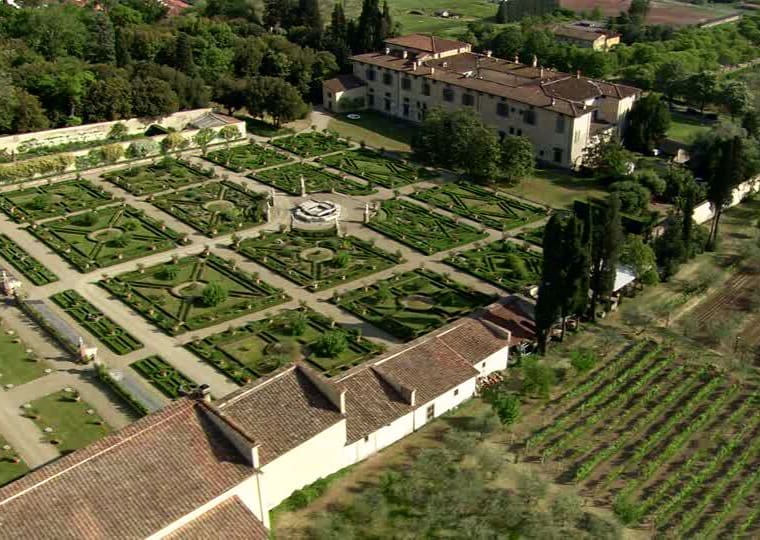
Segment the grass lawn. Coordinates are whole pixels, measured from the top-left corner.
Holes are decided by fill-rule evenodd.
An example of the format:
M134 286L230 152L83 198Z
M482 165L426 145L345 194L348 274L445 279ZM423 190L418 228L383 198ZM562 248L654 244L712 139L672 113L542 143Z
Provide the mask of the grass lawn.
M162 223L127 205L122 205L99 209L69 217L46 222L36 227L28 228L32 233L81 272L85 272L131 260L153 253L171 249L181 242L182 236Z
M52 444L57 441L56 447L63 454L82 448L100 439L109 433L111 429L88 403L80 400L75 401L73 396L79 396L76 391L69 393L63 390L31 402L31 408L23 410L25 415L30 416L43 433L44 438ZM48 434L44 431L48 427L53 429ZM92 414L87 413L92 410Z
M243 384L269 373L283 365L295 361L304 361L328 377L349 369L380 352L380 347L352 332L336 327L332 320L308 308L283 311L268 319L248 323L244 326L230 329L203 339L190 342L186 347L239 384ZM341 331L346 339L345 347L331 356L318 351L317 343L322 336L332 331Z
M167 157L154 164L113 171L105 174L102 177L134 195L148 195L163 191L172 190L209 180L213 177L213 170L203 170L182 160Z
M7 484L29 472L29 469L24 462L0 435L0 486ZM5 449L6 445L10 448Z
M404 152L410 152L410 144L412 136L416 128L413 124L408 124L373 111L360 111L360 119L354 120L350 119L344 114L333 117L328 124L328 129L337 133L344 138L349 138L355 142L364 142L369 146L375 148L384 148L391 151Z
M502 188L507 192L527 200L558 209L571 208L575 199L600 198L605 198L607 193L601 185L594 179L577 177L570 172L552 169L541 170L537 169L533 177L524 179L516 186L506 186Z
M58 281L58 277L41 263L36 259L31 256L22 248L10 238L4 234L0 234L0 255L25 277L31 281L34 285L41 286Z
M335 294L331 300L335 304L393 335L401 339L409 340L429 332L492 302L495 297L471 289L444 276L427 270L419 270L407 272L343 294Z
M367 226L375 230L428 255L473 242L485 238L487 234L469 225L457 222L446 216L432 212L420 205L399 199L383 200L380 209L371 219Z
M289 300L284 292L263 282L256 276L237 269L235 265L213 254L206 256L192 256L173 260L144 269L130 272L99 282L99 284L164 331L172 335L209 326L265 309ZM226 293L215 305L208 305L202 298L203 289L210 283L219 284Z
M671 117L671 125L667 132L667 137L685 143L689 144L693 143L695 138L700 134L708 131L713 128L713 123L708 123L694 117L674 113Z
M132 363L130 367L143 377L167 397L171 399L175 399L183 395L187 395L191 391L197 387L196 383L169 364L159 356L152 356Z
M304 180L305 193L329 192L333 191L350 195L369 195L377 192L367 184L348 178L344 178L317 166L307 163L296 163L291 165L269 169L249 175L250 177L293 195L301 196L301 176Z
M41 362L34 360L34 354L28 346L21 341L15 333L10 334L7 332L14 332L0 326L0 375L0 385L3 386L10 384L17 386L38 378L44 374L44 367Z
M115 196L84 179L76 179L67 181L42 185L21 190L6 192L0 195L0 208L13 219L18 222L45 219L100 206L114 202Z
M338 237L334 233L316 234L299 234L297 230L290 232L274 232L244 240L238 248L239 252L301 286L306 286L313 290L321 290L360 278L396 265L403 261L402 257L387 252L375 246L371 243L352 236Z
M501 240L479 247L454 254L445 261L453 266L480 278L493 283L514 293L519 292L529 286L539 284L541 269L541 255L524 249L512 242L505 240Z

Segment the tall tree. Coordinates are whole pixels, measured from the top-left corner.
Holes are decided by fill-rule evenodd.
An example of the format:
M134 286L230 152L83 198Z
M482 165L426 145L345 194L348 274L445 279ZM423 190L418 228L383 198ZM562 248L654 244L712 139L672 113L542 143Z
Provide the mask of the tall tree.
M605 205L596 207L588 204L588 217L594 221L590 228L591 234L591 262L590 285L592 293L589 311L590 320L596 320L596 309L600 299L609 297L613 292L620 252L623 241L623 233L621 221L621 203L619 197L613 193L608 198ZM593 214L598 211L598 220Z
M114 27L108 15L101 12L95 12L92 27L89 59L94 63L102 63L113 64L116 60L116 39Z
M644 153L651 153L656 146L664 139L671 122L670 113L667 106L657 94L651 93L637 100L629 114L628 125L625 136L625 144L632 150Z
M508 7L509 1L500 1L498 5L497 12L495 18L496 18L496 22L500 24L504 24L509 22L509 11Z
M516 184L522 179L528 177L533 174L535 165L535 158L533 145L529 139L525 137L507 135L501 142L501 161L500 165L504 179L511 184Z
M319 2L316 0L299 0L298 14L299 14L300 23L310 29L321 33L323 27L323 23L319 7Z
M684 85L684 93L687 99L697 105L703 114L706 105L715 101L718 96L718 79L714 72L703 70L688 77Z
M379 50L382 45L382 37L378 31L382 24L382 14L380 10L378 0L363 0L362 7L356 30L356 34L353 38L353 48L354 52L370 52L374 50Z
M184 32L180 32L176 40L174 52L174 67L178 70L190 76L194 75L196 71L196 67L193 55L191 36Z
M712 206L714 215L708 240L708 249L714 249L717 243L719 224L723 211L730 202L734 188L744 180L743 174L744 166L742 151L743 142L741 137L737 136L721 141L716 148L717 154L713 159L708 167L708 175L705 179L707 183L707 198Z
M561 278L561 256L556 248L561 245L563 237L563 227L561 215L557 213L552 215L545 227L543 240L544 252L542 264L542 274L539 286L534 318L535 322L539 354L545 354L551 330L559 318L562 301Z

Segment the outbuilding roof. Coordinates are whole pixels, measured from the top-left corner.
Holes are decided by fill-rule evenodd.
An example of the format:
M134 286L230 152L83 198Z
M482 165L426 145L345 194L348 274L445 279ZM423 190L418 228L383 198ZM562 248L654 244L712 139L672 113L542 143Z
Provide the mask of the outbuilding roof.
M269 533L263 525L250 511L237 496L232 496L174 532L166 536L166 540L208 540L214 538L229 540L265 540L269 538Z
M351 74L344 74L346 75L341 75L323 82L323 86L334 93L345 91L361 87L366 85L364 81Z

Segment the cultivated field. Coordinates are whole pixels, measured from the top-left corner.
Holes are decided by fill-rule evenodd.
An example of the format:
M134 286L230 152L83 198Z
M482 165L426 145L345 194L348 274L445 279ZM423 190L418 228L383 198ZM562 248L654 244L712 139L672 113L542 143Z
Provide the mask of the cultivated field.
M647 24L665 24L677 26L685 26L698 24L733 12L730 6L725 6L721 4L711 4L707 6L698 6L686 3L660 0L652 2L646 20ZM561 7L578 11L589 12L598 7L605 16L615 16L621 12L626 12L630 6L631 0L560 0Z

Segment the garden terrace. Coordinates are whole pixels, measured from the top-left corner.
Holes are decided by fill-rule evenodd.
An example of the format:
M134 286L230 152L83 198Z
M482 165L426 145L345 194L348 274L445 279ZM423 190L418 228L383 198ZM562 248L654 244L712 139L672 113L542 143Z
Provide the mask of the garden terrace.
M380 352L380 347L352 332L336 326L332 320L308 308L285 310L268 319L250 322L244 326L230 329L203 339L190 342L186 347L240 385L272 372L282 366L295 361L304 361L327 376L333 376L361 363ZM324 351L321 345L324 335L342 335L343 344L331 351Z
M51 296L51 300L113 352L118 355L124 355L142 348L143 344L106 316L74 290L67 290Z
M10 445L0 435L0 486L7 484L29 472L29 468ZM10 447L6 451L6 446Z
M113 171L103 174L103 178L136 196L147 195L180 188L206 181L213 178L213 171L206 171L181 160L166 157L154 164Z
M301 195L301 177L305 178L304 183L307 193L326 192L336 192L357 196L374 194L376 191L366 184L346 177L342 177L310 164L302 163L289 165L265 170L248 176L254 179L269 185L293 195Z
M0 384L4 387L11 387L21 385L44 375L44 367L32 349L30 349L21 341L13 330L8 330L0 327Z
M131 363L130 367L143 377L168 398L175 399L188 394L197 387L197 384L169 364L159 356L153 356Z
M407 272L343 294L334 294L331 302L393 335L401 339L409 340L423 335L494 301L494 296L478 292L452 280L445 276L423 269Z
M252 227L263 223L266 217L266 195L249 191L245 188L228 181L210 183L162 195L151 200L155 206L172 215L207 236L212 237Z
M294 231L265 233L258 237L246 239L237 247L240 253L301 286L309 287L313 291L327 289L339 283L345 283L386 269L402 262L402 258L376 247L370 242L351 236L339 237L334 230L329 232Z
M31 402L29 407L22 407L23 414L35 422L43 433L46 440L55 446L63 454L82 448L100 439L109 433L111 429L90 405L81 400L78 392L74 389L65 389ZM50 427L50 431L45 430Z
M330 133L321 133L314 131L271 140L272 145L306 158L322 155L348 149L350 145L336 136Z
M449 217L431 212L427 209L417 204L398 199L382 201L380 209L368 224L369 227L428 255L486 238L487 234L467 224L458 223Z
M353 151L324 157L317 160L321 164L341 170L364 179L372 184L376 184L390 189L394 189L426 179L434 178L436 174L426 169L383 156L379 153L368 149L360 149Z
M493 191L476 185L460 183L456 184L449 183L422 191L414 192L411 196L418 200L467 218L471 219L491 228L504 231L525 225L546 216L546 211L541 207L517 200L497 191Z
M70 263L81 272L86 272L142 257L146 255L171 249L181 242L182 236L162 223L127 205L120 205L91 211L73 216L43 223L29 229L33 234Z
M522 248L516 244L507 240L501 240L465 251L460 251L447 258L445 262L459 269L490 282L511 292L517 292L540 282L542 255Z
M240 146L236 146L226 149L221 149L210 152L204 157L207 160L237 172L242 172L246 170L258 169L282 164L287 162L291 159L274 150L255 144Z
M51 271L44 266L37 260L31 256L22 248L7 236L0 233L0 255L35 285L42 286L57 281L58 277Z
M193 256L177 259L103 280L99 284L168 334L173 335L214 325L274 306L290 299L284 292L237 268L234 262L229 262L213 254L205 256ZM204 292L210 283L218 285L224 292L214 298L204 298Z
M76 179L68 181L47 184L20 190L7 192L0 194L0 208L13 219L18 222L40 220L64 215L78 211L99 207L116 201L114 195L108 192L84 179Z

